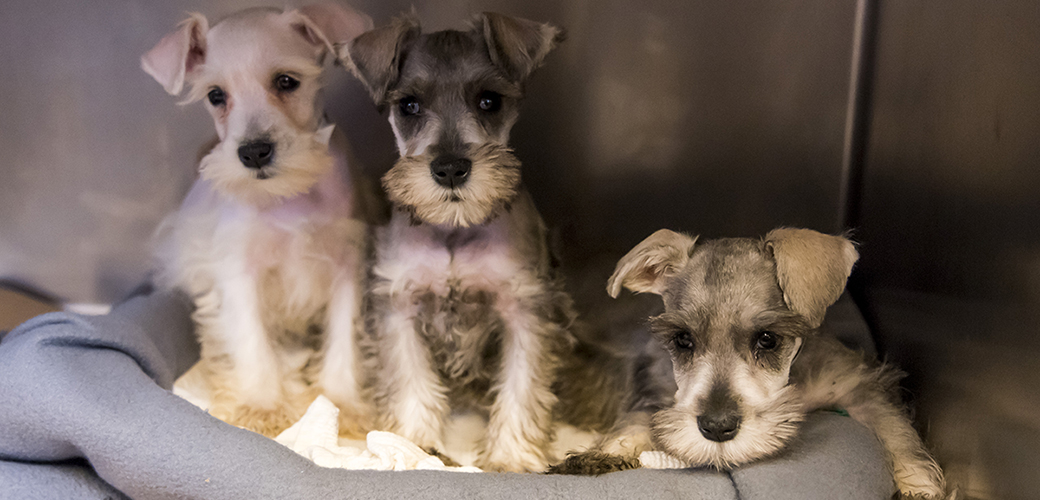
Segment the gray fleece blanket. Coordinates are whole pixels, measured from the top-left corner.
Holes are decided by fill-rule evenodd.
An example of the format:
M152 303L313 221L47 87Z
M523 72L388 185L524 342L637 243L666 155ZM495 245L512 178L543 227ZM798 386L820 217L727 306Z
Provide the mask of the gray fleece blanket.
M605 500L609 498L765 499L887 499L895 492L880 446L871 433L851 419L835 414L814 414L807 420L799 439L780 456L727 473L710 470L632 470L593 478L528 474L473 474L432 471L383 472L323 469L267 438L223 423L169 392L175 379L197 361L199 351L190 320L190 303L182 296L159 293L135 297L119 305L108 316L88 317L58 312L37 317L6 335L0 342L0 499L214 499L377 498L514 499L553 498Z

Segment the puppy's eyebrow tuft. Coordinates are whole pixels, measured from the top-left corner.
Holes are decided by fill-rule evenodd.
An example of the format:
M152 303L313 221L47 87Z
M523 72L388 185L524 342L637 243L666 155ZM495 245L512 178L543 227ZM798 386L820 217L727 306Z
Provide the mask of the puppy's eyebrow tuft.
M686 330L693 332L697 331L700 324L699 320L691 315L680 312L667 312L649 319L651 331L655 336L669 336L677 331Z
M269 62L269 67L274 68L273 73L278 74L284 73L293 75L302 78L312 78L320 76L324 68L305 58L281 58Z
M788 310L768 310L759 314L753 319L752 323L754 331L769 330L782 336L791 337L804 335L808 331L812 330L811 326L802 318L798 315Z

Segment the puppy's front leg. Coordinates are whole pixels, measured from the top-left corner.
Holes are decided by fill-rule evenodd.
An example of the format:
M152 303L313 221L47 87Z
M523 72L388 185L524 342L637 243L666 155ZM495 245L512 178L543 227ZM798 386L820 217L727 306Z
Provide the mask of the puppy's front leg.
M434 370L428 349L416 328L416 317L421 307L408 290L394 295L391 299L391 304L378 331L380 350L382 375L380 379L383 403L385 410L385 427L411 440L428 451L443 451L442 436L443 423L449 411L447 391Z
M258 300L257 279L242 269L231 266L231 272L221 278L222 304L218 319L225 351L231 363L229 373L214 380L215 389L211 414L230 423L271 437L276 435L287 427L300 416L285 400L281 379L281 369L267 333L262 323Z
M339 435L361 440L372 427L374 414L363 394L363 379L359 369L361 359L357 340L362 327L361 306L363 283L362 273L358 272L360 257L355 255L345 259L346 268L335 281L329 306L327 331L323 351L319 382L325 395L339 407Z
M903 409L887 401L885 395L873 387L860 387L847 398L849 404L844 405L850 416L874 431L885 449L893 468L893 475L901 498L921 498L931 500L945 498L945 483L941 469L925 448L921 439Z
M557 400L551 388L556 363L550 351L551 339L565 335L560 326L537 313L538 309L549 309L547 304L539 305L537 299L523 300L513 295L503 294L498 297L495 306L504 324L501 360L495 387L495 397L489 419L485 448L481 452L477 465L486 470L523 472L542 472L548 465L547 452L551 437L551 415Z
M873 431L883 446L891 464L896 485L900 495L906 498L940 499L945 497L945 483L941 469L927 451L919 435L913 428L905 410L897 403L899 399L896 390L901 373L888 366L873 366L865 361L860 354L844 347L832 338L820 338L803 351L799 365L791 368L802 387L803 403L807 410L837 406L846 410L851 417Z

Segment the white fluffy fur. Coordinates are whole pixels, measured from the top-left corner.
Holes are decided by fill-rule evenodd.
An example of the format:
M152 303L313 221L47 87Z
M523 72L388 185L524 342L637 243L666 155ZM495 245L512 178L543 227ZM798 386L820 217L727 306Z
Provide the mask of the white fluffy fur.
M237 13L208 30L204 17L195 14L143 58L143 67L172 93L178 93L183 82L193 86L189 101L200 99L217 86L227 94L225 106L206 105L213 116L220 141L200 163L201 176L180 209L165 221L156 238L160 285L186 290L196 301L195 319L202 348L201 371L213 392L210 413L233 424L273 436L300 417L317 392L324 391L341 409L342 430L358 433L369 427L370 411L362 396L356 341L359 333L367 233L346 156L345 141L323 122L319 96L323 56L331 46L318 25L328 26L328 34L344 32L326 19L312 21L303 14L304 10L251 9ZM244 167L236 153L241 144L261 138L274 144L273 161L261 170ZM367 17L339 7L323 6L316 11L361 27L371 24ZM297 90L282 94L272 87L279 74L289 74L301 82Z

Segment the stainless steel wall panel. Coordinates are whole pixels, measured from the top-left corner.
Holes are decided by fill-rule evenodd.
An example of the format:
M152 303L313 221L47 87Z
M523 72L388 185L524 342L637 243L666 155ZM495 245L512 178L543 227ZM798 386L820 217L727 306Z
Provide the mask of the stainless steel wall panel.
M882 1L878 23L875 77L858 233L863 257L857 278L887 356L911 373L906 384L917 404L917 420L948 470L952 482L973 498L1035 498L1040 488L1035 471L1040 467L1040 369L1040 312L1040 139L1040 3L1033 0L991 1L951 0L942 2Z

